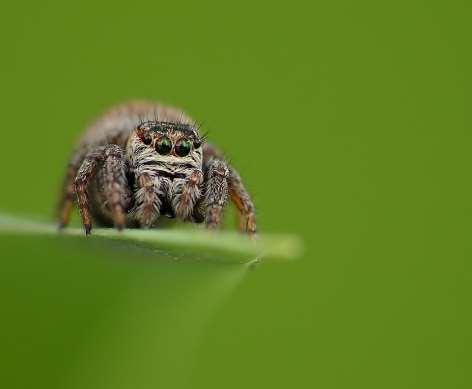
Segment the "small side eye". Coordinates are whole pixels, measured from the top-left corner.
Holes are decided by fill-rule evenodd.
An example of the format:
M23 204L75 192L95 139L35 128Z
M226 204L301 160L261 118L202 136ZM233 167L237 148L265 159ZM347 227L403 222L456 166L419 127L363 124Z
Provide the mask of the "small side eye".
M149 133L145 133L142 138L143 143L147 145L150 145L152 141L152 138Z
M198 149L201 145L202 144L200 140L198 140L194 141L194 145L193 143L195 149Z
M164 155L168 155L170 152L172 148L172 144L169 138L165 137L164 137L160 139L159 140L156 145L156 150L159 154Z
M139 138L144 144L149 145L152 143L152 138L148 131L141 127L138 127L138 128L136 131Z
M185 139L182 139L178 141L175 146L175 152L178 156L182 157L186 156L190 153L191 147L191 143L189 140Z

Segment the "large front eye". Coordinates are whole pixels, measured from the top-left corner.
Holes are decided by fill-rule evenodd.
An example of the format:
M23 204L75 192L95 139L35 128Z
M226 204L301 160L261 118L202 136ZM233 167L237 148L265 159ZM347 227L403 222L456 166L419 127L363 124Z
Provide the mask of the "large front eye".
M172 148L172 144L169 138L165 137L163 137L157 142L156 146L156 150L159 154L164 155L165 155L169 154Z
M191 147L191 143L189 140L185 139L182 139L178 141L175 146L175 152L178 156L183 157L188 155L190 151Z

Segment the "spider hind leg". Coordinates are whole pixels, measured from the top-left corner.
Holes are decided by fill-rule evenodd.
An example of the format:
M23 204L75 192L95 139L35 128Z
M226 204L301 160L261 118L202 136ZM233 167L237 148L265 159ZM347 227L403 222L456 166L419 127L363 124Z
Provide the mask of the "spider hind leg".
M255 234L256 232L255 207L248 192L244 186L238 173L232 166L229 170L229 194L231 200L236 207L238 211L239 223L239 227L242 232L246 232L249 234Z

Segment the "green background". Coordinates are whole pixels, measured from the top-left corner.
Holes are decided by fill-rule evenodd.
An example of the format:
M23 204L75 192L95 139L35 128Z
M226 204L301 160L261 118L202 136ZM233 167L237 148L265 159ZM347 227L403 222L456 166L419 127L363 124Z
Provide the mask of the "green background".
M471 388L471 259L470 229L472 188L470 182L471 4L465 1L410 1L254 2L136 1L59 1L3 3L0 15L0 101L2 120L0 208L10 213L50 218L65 165L79 132L94 116L112 104L134 98L158 99L181 107L206 126L210 140L221 146L240 171L256 202L260 232L295 232L305 240L305 254L294 263L264 264L249 273L241 266L171 261L165 255L118 243L72 238L53 239L0 236L0 382L1 387L96 388L186 387L191 388L352 388Z

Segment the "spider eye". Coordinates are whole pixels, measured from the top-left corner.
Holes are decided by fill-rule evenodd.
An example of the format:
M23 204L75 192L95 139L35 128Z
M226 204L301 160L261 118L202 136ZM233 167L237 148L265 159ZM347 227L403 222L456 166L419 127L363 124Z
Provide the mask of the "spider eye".
M178 156L183 157L189 154L191 147L191 143L189 140L185 139L182 139L178 141L175 146L175 152Z
M163 137L157 142L156 146L156 150L159 154L164 155L165 155L169 154L172 148L172 144L169 138L165 137Z
M142 138L143 143L146 145L150 145L152 141L152 138L149 133L145 133Z

